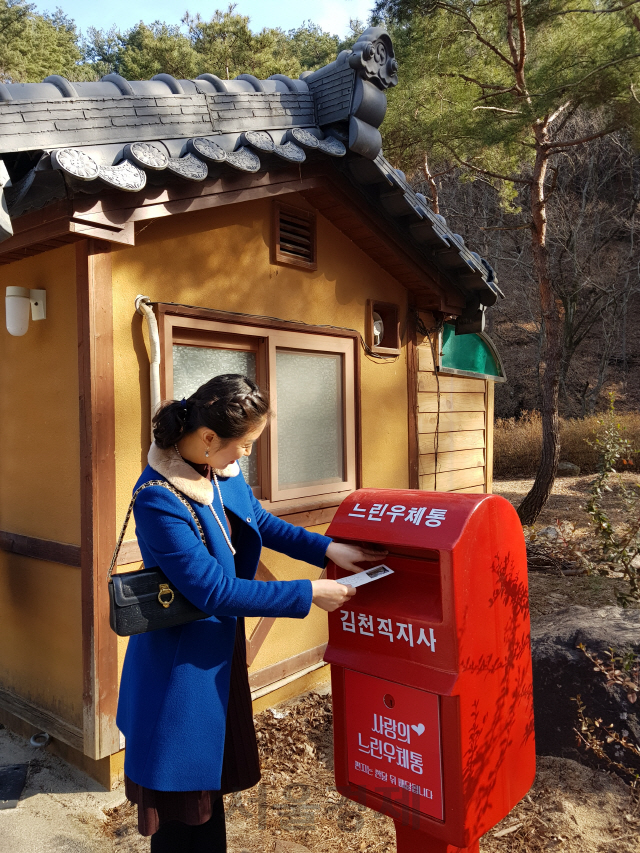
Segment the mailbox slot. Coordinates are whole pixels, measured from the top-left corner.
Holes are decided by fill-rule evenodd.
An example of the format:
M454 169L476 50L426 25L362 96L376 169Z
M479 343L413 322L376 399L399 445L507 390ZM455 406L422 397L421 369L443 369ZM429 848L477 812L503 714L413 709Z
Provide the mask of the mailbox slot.
M449 692L456 664L455 621L446 580L449 576L447 554L440 560L436 551L418 556L396 553L394 548L382 561L393 570L394 574L358 588L357 595L340 610L329 616L331 640L325 659L334 664L346 663L342 651L350 656L361 672L376 675L392 666L400 680L412 687L440 692ZM334 579L343 575L343 571L330 564L327 575Z
M390 553L382 561L393 570L394 575L359 588L357 595L359 606L383 618L391 613L403 613L410 620L434 623L442 623L442 590L439 561Z

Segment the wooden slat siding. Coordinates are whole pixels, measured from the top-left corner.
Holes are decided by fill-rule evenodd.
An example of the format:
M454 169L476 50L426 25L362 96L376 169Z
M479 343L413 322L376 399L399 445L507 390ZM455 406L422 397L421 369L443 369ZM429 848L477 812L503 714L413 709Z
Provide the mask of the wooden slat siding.
M111 256L109 244L86 240L77 245L76 255L80 412L81 496L81 561L83 664L84 753L95 760L120 751L120 738L115 722L118 684L117 636L110 630L108 593L105 575L111 559L116 537L114 375Z
M79 568L81 564L81 550L80 546L18 534L0 530L0 550L27 557Z
M265 687L317 663L323 659L327 644L325 643L284 660L249 675L250 688L254 691Z
M439 423L439 432L443 433L470 430L484 430L486 418L484 411L479 412L441 412L439 416L439 421L436 413L418 413L418 423L419 433L431 433L435 431L436 423Z
M438 449L438 453L485 448L485 430L471 430L467 431L446 433L439 434ZM420 455L433 453L435 449L435 432L425 433L419 435L419 449Z
M432 351L430 345L428 343L418 346L418 370L421 371L431 372L435 380L433 357Z
M493 461L494 443L493 439L494 423L494 400L495 382L486 379L486 458L487 462L485 476L485 493L491 494L493 486Z
M443 491L452 491L457 490L471 486L475 486L477 491L482 492L484 487L484 467L445 472L437 474L437 490L436 487L436 475L433 474L421 475L420 480L420 489Z
M419 474L420 489L443 491L484 491L486 487L486 472L487 384L485 380L453 375L436 374L432 350L427 342L418 347L418 373L417 377Z
M482 487L478 485L466 487L465 488L457 489L450 490L451 493L470 493L474 494L483 493Z
M482 393L465 393L441 392L439 402L440 412L484 412L486 404L486 397L484 389ZM434 393L418 393L418 411L423 413L432 412L437 412L438 408L438 396Z
M485 453L483 449L470 450L446 452L438 452L437 461L437 473L449 471L484 467L485 463ZM435 454L427 454L420 457L420 467L419 471L420 475L436 473L435 460Z
M442 374L438 377L432 372L420 371L418 375L418 391L436 394L439 379L439 387L441 394L452 393L485 393L485 380L481 379L469 378L454 375Z
M80 751L83 749L83 733L80 728L71 724L52 713L38 706L31 702L0 687L0 707L5 711L26 722L37 729L48 733L54 738L63 742Z
M419 460L417 410L418 373L418 348L416 344L416 326L414 309L410 305L407 321L407 342L406 353L407 361L408 433L408 484L410 489L419 489Z

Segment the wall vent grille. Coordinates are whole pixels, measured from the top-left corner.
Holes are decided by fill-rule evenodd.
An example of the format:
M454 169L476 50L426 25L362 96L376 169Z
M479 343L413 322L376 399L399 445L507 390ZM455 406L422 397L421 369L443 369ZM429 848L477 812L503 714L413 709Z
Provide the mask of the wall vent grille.
M273 246L274 250L272 259L274 263L314 270L317 269L316 244L316 216L311 212L282 205L274 204L274 235Z

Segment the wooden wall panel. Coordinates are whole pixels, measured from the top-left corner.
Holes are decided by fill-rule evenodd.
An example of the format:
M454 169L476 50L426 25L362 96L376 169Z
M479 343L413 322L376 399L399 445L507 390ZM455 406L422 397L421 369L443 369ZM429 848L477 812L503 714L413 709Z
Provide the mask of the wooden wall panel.
M485 464L485 453L483 449L477 449L473 450L465 450L449 452L438 452L437 459L437 470L436 467L436 457L435 453L422 455L420 458L420 474L440 473L445 471L462 470L472 468L483 468Z
M435 368L434 367L433 356L431 348L428 344L429 343L418 346L418 371L428 371L433 372Z
M418 380L418 391L436 393L439 388L441 394L452 392L455 393L485 393L485 384L486 380L481 379L469 378L453 375L441 374L438 376L432 372L419 371Z
M409 460L408 473L409 489L419 489L419 439L417 418L418 414L418 348L416 342L416 328L415 313L410 308L407 321L407 346L406 350L407 364L407 375L408 433L408 456Z
M440 433L438 439L438 453L484 448L485 446L485 429L458 432ZM422 455L435 452L435 442L436 434L432 432L430 433L424 433L419 435L419 454Z
M492 474L493 382L481 379L450 374L436 374L432 349L428 342L416 345L418 369L417 386L419 488L440 491L487 492L491 490Z
M486 455L487 461L485 481L485 492L488 494L492 493L493 481L493 452L494 444L493 440L494 424L494 394L495 386L494 382L487 380L486 397Z
M437 412L439 407L440 412L485 412L486 402L486 394L484 388L481 393L467 393L441 392L439 396L435 393L418 393L418 411L422 413Z
M468 430L474 430L485 429L486 416L484 411L479 412L440 412L439 419L437 413L419 413L418 418L418 425L419 433L435 432L437 423L439 432L456 432Z
M420 489L443 491L453 491L469 487L475 487L476 492L484 492L484 467L439 473L437 476L433 474L421 475L420 480Z

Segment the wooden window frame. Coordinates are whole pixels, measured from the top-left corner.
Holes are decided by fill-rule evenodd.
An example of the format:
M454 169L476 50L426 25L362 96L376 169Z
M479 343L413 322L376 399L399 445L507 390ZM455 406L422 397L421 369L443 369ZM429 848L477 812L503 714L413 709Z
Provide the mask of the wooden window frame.
M170 348L164 360L167 389L173 389L173 345L180 345L206 347L218 349L231 349L235 351L253 352L256 356L256 379L259 385L264 386L267 382L265 347L265 340L259 336L249 335L241 335L211 329L211 322L194 320L190 318L183 323L177 324L171 321ZM263 484L269 481L268 452L266 440L261 436L255 445L254 451L257 455L258 485L252 487L255 498L263 499Z
M173 386L173 345L225 346L257 352L257 378L259 383L269 389L272 407L276 415L270 422L256 445L260 483L253 491L264 507L280 515L337 506L346 496L359 487L361 481L360 402L360 356L358 335L354 331L310 326L303 324L161 303L156 303L161 347L161 399L171 399ZM277 387L275 371L277 349L342 355L343 375L343 446L345 478L338 486L334 483L283 489L278 486L277 451Z
M317 270L317 222L315 213L301 208L297 208L274 201L272 211L272 230L271 253L271 263L279 265L304 269L311 271ZM309 225L311 248L311 260L306 260L302 258L297 258L293 255L281 249L280 216L281 212L308 221Z

